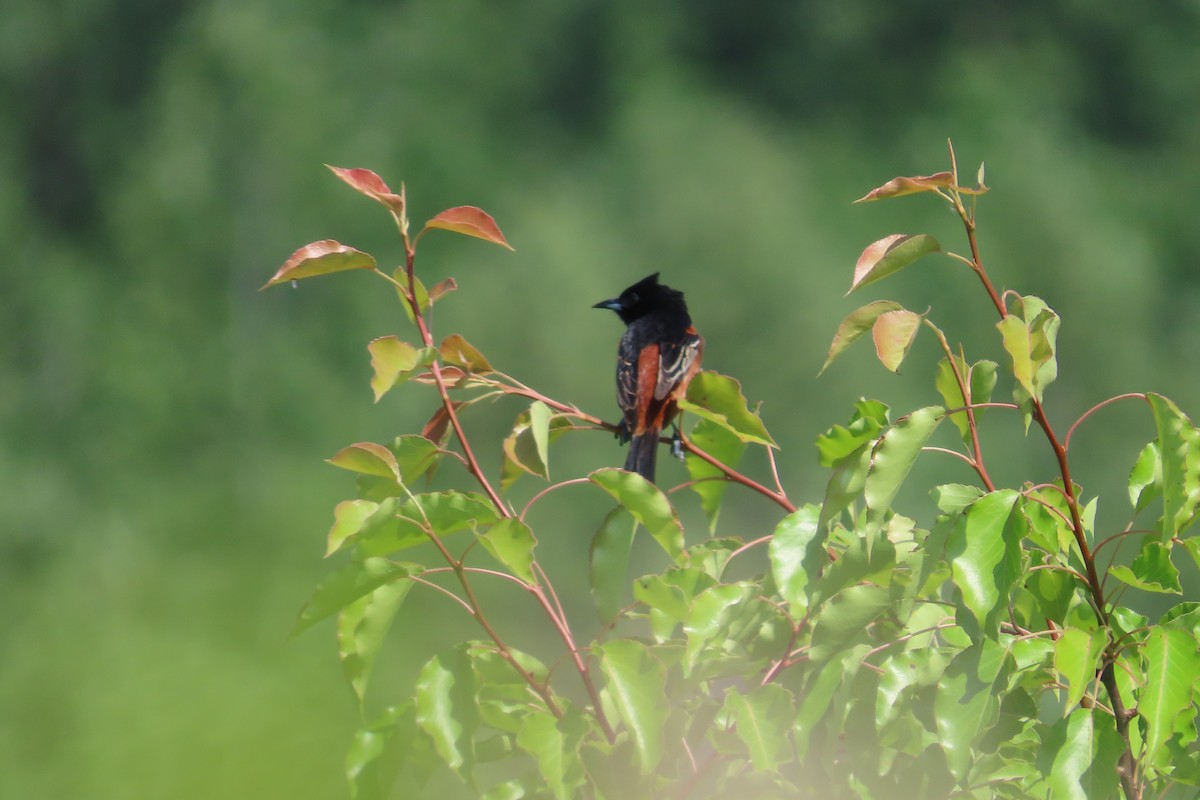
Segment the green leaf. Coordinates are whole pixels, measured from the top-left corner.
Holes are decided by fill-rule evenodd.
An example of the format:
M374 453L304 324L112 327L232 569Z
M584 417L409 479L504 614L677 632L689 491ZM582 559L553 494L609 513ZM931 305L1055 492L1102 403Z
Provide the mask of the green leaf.
M883 671L879 679L875 713L877 727L881 730L890 722L910 710L902 702L902 696L914 694L917 690L937 686L949 662L947 655L941 651L929 648L907 651L891 652L880 666Z
M732 584L718 584L705 589L692 602L683 625L687 638L685 657L685 675L689 674L699 661L703 649L727 630L733 609L750 598L753 588L744 583Z
M540 401L536 401L519 415L512 430L503 442L503 448L505 459L502 471L501 488L506 491L522 473L528 473L548 480L548 447L572 426L571 420L565 416L547 413L551 410Z
M935 379L935 386L942 397L947 409L960 409L970 404L979 404L989 402L997 380L997 365L994 361L982 360L968 367L964 359L956 355L952 364L951 360L945 358L940 361ZM957 427L964 442L971 442L969 420L966 411L959 410L949 414L950 421ZM955 367L966 384L969 397L964 397L955 374ZM977 421L985 409L975 408L973 413Z
M1139 554L1129 566L1119 565L1110 568L1109 573L1122 582L1143 590L1159 593L1182 594L1178 571L1171 561L1169 548L1158 541L1148 537L1143 540Z
M778 684L770 683L758 687L743 695L733 688L726 693L724 711L736 722L736 733L747 748L754 768L761 771L776 771L781 763L792 760L791 744L788 734L795 718L794 702L790 692Z
M693 602L700 593L717 584L716 580L703 571L695 567L667 569L664 573L644 576L635 581L633 587L633 597L647 606L650 611L651 629L658 641L665 641L672 636L676 625L688 619Z
M489 500L481 494L450 491L414 494L396 507L395 525L380 526L360 532L358 539L358 554L366 556L381 556L422 543L426 534L444 537L462 530L478 530L499 521L500 516Z
M611 495L641 523L672 559L679 563L683 557L684 541L683 527L665 494L639 474L611 468L594 471L587 478Z
M355 561L342 567L327 577L317 586L309 600L299 613L292 635L299 633L387 583L405 579L422 571L422 567L416 564L392 562L382 558L368 558L361 561Z
M447 363L458 366L472 373L481 374L492 372L492 367L482 353L469 343L459 334L451 334L444 339L439 348L440 357Z
M934 714L937 733L948 767L955 778L961 782L969 772L975 754L975 743L990 729L999 714L1000 702L1011 666L1011 658L1007 649L991 639L983 639L958 653L950 663L938 684L934 701Z
M1135 511L1139 512L1145 509L1162 491L1162 469L1161 458L1156 442L1150 442L1142 449L1131 471L1128 484L1130 501Z
M402 483L400 471L395 454L385 446L368 442L362 442L345 447L329 459L328 463L357 473L393 479L398 483Z
M414 583L409 580L399 580L384 584L344 607L338 617L337 630L339 653L344 673L358 700L361 709L363 705L368 682L381 644L397 612Z
M923 319L922 315L904 309L882 313L876 320L872 330L877 356L881 363L892 372L897 373L902 362L912 346Z
M1019 493L1014 490L1005 489L989 493L972 504L949 535L946 547L947 557L950 561L953 581L962 594L964 604L977 621L985 635L994 635L1001 617L1006 613L1010 591L1020 576L1021 542L1026 524L1017 504Z
M932 406L919 409L901 419L886 432L874 447L864 489L864 495L868 509L876 511L884 511L889 509L904 480L913 466L919 453L945 415L944 409L938 406Z
M878 318L884 313L904 310L898 302L883 300L866 304L847 315L839 324L829 349L827 357L817 376L821 375L848 347L868 332L872 330Z
M469 659L461 647L430 659L419 672L415 686L416 724L432 739L436 752L443 762L465 780L471 780L471 770L475 762L474 747L474 733L478 726L478 716L475 698L476 687L474 674Z
M780 594L787 603L793 616L800 618L808 607L808 588L819 576L821 571L828 562L828 557L822 546L824 537L820 536L818 524L820 509L811 505L806 505L782 519L776 527L768 547L772 575Z
M691 488L700 498L701 506L708 520L710 533L715 533L718 517L725 492L729 485L720 469L689 452L685 459L689 475L692 481ZM746 448L746 444L727 429L707 419L701 419L694 427L688 437L692 443L727 466L736 469Z
M410 701L398 706L388 707L376 718L356 732L346 755L345 768L352 796L356 800L387 800L395 784L405 785L417 791L424 786L436 765L436 759L431 742L421 734L416 725L414 704Z
M932 490L938 509L947 514L956 514L962 511L968 506L984 495L984 490L974 485L960 484L944 484L936 487Z
M543 402L539 400L533 402L530 407L530 429L540 461L546 468L548 474L548 452L550 433L550 424L553 417L553 411Z
M1040 402L1045 388L1057 378L1056 339L1060 318L1036 296L1024 296L1017 301L1015 312L1007 316L997 324L1006 350L1012 359L1014 376L1020 385L1030 397Z
M1083 696L1097 682L1097 673L1103 665L1102 658L1108 638L1102 630L1088 630L1072 627L1063 630L1054 647L1054 665L1068 688L1066 703L1066 708L1070 709L1078 705Z
M1146 723L1145 742L1146 762L1158 767L1166 766L1169 759L1168 741L1175 735L1175 720L1192 706L1193 687L1200 670L1200 653L1195 636L1185 631L1153 628L1147 638L1142 652L1145 666L1145 687L1138 698L1137 710Z
M888 424L888 406L877 401L861 399L855 404L854 414L845 427L836 424L817 438L816 443L820 465L827 467L833 467L859 453L862 447L875 439L880 431Z
M702 371L689 382L686 399L679 401L679 408L696 414L725 428L742 441L770 446L776 446L759 417L749 410L746 399L742 393L740 384L734 379L712 371Z
M670 710L666 695L666 668L650 652L644 644L632 639L619 639L597 646L601 668L607 680L606 690L621 720L634 742L642 776L650 774L662 758L664 729Z
M1093 717L1091 709L1079 708L1044 732L1039 762L1044 760L1051 763L1046 771L1047 783L1051 791L1051 798L1068 800L1089 800L1090 795L1081 783L1082 777L1092 764L1096 744L1093 734Z
M601 621L606 622L616 616L623 606L629 558L638 521L624 507L618 506L610 511L593 537L590 548L589 571L590 586L594 604Z
M1151 407L1158 433L1157 443L1160 454L1163 495L1162 541L1165 541L1182 533L1195 520L1200 504L1200 432L1174 402L1158 394L1146 394Z
M871 623L890 607L890 593L885 587L865 584L848 587L834 595L822 608L814 624L809 655L814 662L826 661L845 650L848 644L859 641Z
M824 567L816 584L809 592L810 602L818 606L823 600L856 583L869 583L886 586L891 584L892 572L896 564L897 548L888 538L870 532L858 537L849 544L838 559Z
M332 240L321 240L309 244L301 248L291 255L284 264L262 288L301 279L330 274L337 272L356 269L375 270L376 262L372 256Z
M458 206L441 212L427 222L419 235L423 235L426 230L435 229L442 229L477 238L499 245L510 250L514 250L507 241L491 216L479 208L472 206Z
M516 576L528 584L534 584L536 580L532 571L534 557L533 552L536 545L536 540L532 532L524 522L514 518L503 518L482 534L476 534L477 538L489 553Z
M515 742L520 748L533 756L545 785L556 799L563 800L576 796L575 790L583 780L583 768L578 752L579 742L585 730L585 722L576 714L569 714L560 720L547 711L539 709L524 717Z
M861 254L856 264L851 287L847 294L883 279L900 270L927 254L940 251L940 245L936 239L926 234L911 235L893 234L868 245Z
M376 403L389 390L412 375L417 369L429 363L430 351L416 348L400 340L395 336L385 336L371 341L368 345L373 372L371 383Z

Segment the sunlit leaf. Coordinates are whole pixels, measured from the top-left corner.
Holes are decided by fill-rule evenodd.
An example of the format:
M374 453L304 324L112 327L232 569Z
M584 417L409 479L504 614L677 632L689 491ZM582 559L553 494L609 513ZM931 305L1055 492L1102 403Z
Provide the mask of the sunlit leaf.
M1130 473L1128 484L1130 502L1136 511L1143 511L1162 491L1162 467L1160 454L1156 442L1150 442L1141 451Z
M372 270L376 268L375 258L367 254L333 240L321 240L304 246L291 255L284 264L262 288L301 279L356 269Z
M859 203L923 192L928 192L953 186L953 173L945 171L926 176L897 177L872 190L854 202Z
M394 581L403 580L422 571L420 565L394 562L383 558L368 558L349 563L328 576L318 584L311 597L300 612L292 633L297 634L328 617L382 585Z
M374 476L394 479L401 483L401 475L395 454L385 446L368 442L362 442L345 447L329 459L328 463L351 471Z
M1185 631L1160 628L1151 629L1144 646L1145 687L1138 699L1137 710L1146 723L1145 745L1147 762L1156 766L1166 765L1169 756L1168 741L1173 737L1176 718L1192 706L1193 686L1200 671L1200 653L1195 636Z
M536 710L523 718L516 742L521 749L533 756L546 789L558 800L568 800L577 795L576 790L583 779L583 768L578 752L579 741L585 730L584 721L576 714L569 714L560 720L546 710Z
M523 474L528 473L548 480L548 446L573 427L572 419L564 415L551 413L550 408L540 401L536 401L519 415L511 431L503 443L504 462L501 475L501 490L507 490ZM537 424L532 420L535 412L538 416Z
M533 553L536 543L535 537L526 524L514 518L503 518L489 528L485 533L477 534L479 540L487 551L517 577L529 584L535 583L535 578L532 571Z
M661 574L648 575L636 580L633 585L633 597L650 610L651 628L657 640L664 641L672 635L676 625L688 619L692 611L692 605L698 595L717 584L716 580L703 570L696 567L669 568Z
M941 395L947 409L960 409L969 404L977 404L989 402L997 380L997 365L994 361L983 360L969 366L960 356L954 356L953 365L950 359L942 359L939 363L934 385ZM948 415L951 421L958 429L964 441L970 442L969 420L966 412L959 410ZM966 385L969 396L964 397L958 381L959 376ZM975 408L973 413L977 421L985 409ZM954 373L957 368L958 377Z
M666 670L662 663L655 659L644 644L634 639L617 639L597 646L601 668L607 680L606 690L624 725L635 745L641 773L646 776L657 766L662 757L664 728L670 709L666 696Z
M882 313L876 320L872 330L877 356L882 364L892 372L898 372L901 364L912 346L923 319L922 315L904 309Z
M818 450L819 461L822 466L833 467L843 460L857 453L861 447L875 439L878 434L888 423L888 407L882 403L864 398L856 402L854 414L845 427L836 424L819 436L815 443Z
M458 206L441 212L425 223L425 229L442 229L485 240L509 249L513 250L490 215L475 206Z
M444 491L417 494L396 504L395 525L381 526L359 534L357 552L364 556L383 556L422 543L429 534L442 537L465 530L477 531L498 521L500 516L488 498L478 493Z
M793 754L788 734L794 721L795 713L792 693L774 682L752 689L744 695L734 688L727 692L725 700L725 713L729 714L735 722L737 735L745 745L755 770L774 771L782 763L792 760Z
M902 310L902 305L893 301L882 300L869 303L848 314L839 324L832 341L825 361L818 374L822 374L848 347L872 329L880 315L889 312Z
M940 243L934 238L926 234L909 235L903 234L892 234L867 246L862 253L856 263L851 287L847 294L883 279L900 270L927 254L940 251Z
M868 508L878 511L889 509L903 482L911 470L921 450L945 416L944 408L932 406L919 409L899 420L886 432L874 447L864 489L864 495Z
M699 661L703 648L726 632L733 608L751 598L753 588L744 582L735 584L720 584L709 587L702 591L688 607L684 624L684 631L687 637L685 660L685 674L689 674Z
M1156 540L1148 537L1143 540L1139 553L1129 566L1117 565L1110 568L1109 573L1115 578L1127 584L1146 591L1161 593L1182 594L1178 570L1171 561L1169 548Z
M699 496L702 508L708 520L710 533L715 532L722 501L729 482L724 479L724 473L715 466L693 454L687 453L685 460L692 483L690 488ZM737 467L746 448L746 444L726 428L707 419L701 419L693 428L689 435L691 443L732 469Z
M961 782L967 774L975 753L975 743L992 726L998 715L1004 686L1012 666L1008 649L991 639L983 639L957 654L946 669L937 686L934 704L934 715L939 740L951 773Z
M421 734L416 724L414 704L410 701L401 705L388 707L381 714L355 733L345 759L345 769L353 800L384 800L390 795L393 785L423 786L438 765L431 741Z
M1059 323L1059 316L1039 298L1031 295L1021 297L1015 302L1014 312L997 323L1005 349L1012 360L1014 376L1027 394L1039 403L1042 399L1044 389L1057 378L1056 340Z
M639 474L617 469L603 469L591 473L588 478L611 495L640 522L673 560L678 562L683 558L684 533L682 525L674 509L663 492Z
M1200 507L1200 431L1172 400L1157 394L1146 394L1151 407L1158 433L1157 443L1160 454L1163 495L1163 510L1161 537L1164 541L1177 536L1192 524Z
M336 175L353 188L363 194L376 200L387 207L400 219L405 215L405 200L403 186L399 194L394 193L380 177L371 170L359 168L342 168L325 165Z
M781 520L776 527L768 547L772 575L782 597L787 602L794 617L801 617L808 605L809 587L817 578L829 560L822 545L823 537L818 536L820 509L812 505L806 505Z
M1000 616L1006 613L1009 594L1020 576L1021 542L1027 524L1017 505L1020 494L1014 490L1005 489L988 493L972 504L947 538L946 553L951 562L953 580L962 595L964 605L974 617L985 635L991 635L997 628Z
M1072 627L1062 631L1054 646L1054 666L1061 676L1068 689L1066 703L1068 709L1075 707L1080 701L1086 692L1095 687L1097 680L1097 674L1102 666L1102 658L1107 641L1105 633L1100 630L1088 630Z
M931 648L917 650L890 652L881 666L883 672L880 676L876 704L876 723L880 729L906 710L899 700L903 695L912 693L916 690L937 685L949 661L949 657L941 651Z
M1078 708L1044 732L1040 759L1049 762L1050 767L1047 771L1047 782L1055 799L1072 800L1089 800L1091 796L1081 783L1081 778L1091 765L1094 757L1093 715L1090 709Z
M451 334L444 339L439 349L442 359L447 363L456 365L475 373L484 374L492 371L492 367L485 357L459 334Z
M702 371L689 382L686 399L679 402L679 408L690 411L727 429L742 441L774 446L774 443L757 414L749 410L746 399L742 393L740 383L734 379L712 371Z
M412 375L415 370L428 364L433 354L429 349L417 349L393 336L385 336L371 341L368 345L373 371L371 386L377 403L386 392Z

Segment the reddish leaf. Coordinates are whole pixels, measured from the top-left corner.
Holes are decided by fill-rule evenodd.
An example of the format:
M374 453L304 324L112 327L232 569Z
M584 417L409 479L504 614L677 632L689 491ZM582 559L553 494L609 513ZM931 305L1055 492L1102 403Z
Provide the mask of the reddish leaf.
M330 165L325 165L340 178L356 190L388 207L396 216L401 217L405 214L405 195L403 185L399 194L394 193L378 175L370 170L358 168L352 169L341 168Z
M892 234L867 246L856 263L852 285L847 294L882 279L900 270L927 253L940 251L940 244L931 236L924 234L912 235Z
M887 311L879 315L875 321L872 332L878 357L885 367L894 372L898 372L899 367L912 345L921 322L922 316L906 309Z
M978 195L987 191L987 187L982 184L982 170L979 177L979 186L974 188L954 186L952 172L945 171L926 176L897 177L872 190L854 202L866 202L924 192L934 191L941 188L954 188L961 194Z
M425 229L443 229L486 240L504 247L513 250L490 215L475 206L458 206L441 212L425 224Z
M262 288L266 288L280 283L353 269L376 269L376 262L372 256L332 240L321 240L307 245L297 250Z
M839 325L831 344L827 358L818 375L824 372L836 358L854 342L871 329L880 315L886 312L902 310L902 306L894 301L881 300L870 303L855 310L845 317Z
M431 302L437 300L444 295L457 289L457 284L454 278L450 277L444 279L434 286L428 291L428 295Z
M450 418L444 405L438 407L434 414L426 424L421 435L433 442L440 447L444 445L449 432ZM451 401L456 410L462 406L462 402Z
M459 366L476 373L485 373L493 371L489 362L479 351L459 334L451 334L445 338L440 347L441 356L445 361Z

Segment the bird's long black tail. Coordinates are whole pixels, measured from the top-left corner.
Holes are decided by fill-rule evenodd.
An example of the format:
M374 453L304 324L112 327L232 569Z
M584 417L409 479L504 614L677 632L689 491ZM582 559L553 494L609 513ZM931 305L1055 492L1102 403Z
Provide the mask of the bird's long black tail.
M625 465L626 470L638 473L653 483L655 479L656 455L658 448L660 431L652 429L640 435L634 436L631 440Z

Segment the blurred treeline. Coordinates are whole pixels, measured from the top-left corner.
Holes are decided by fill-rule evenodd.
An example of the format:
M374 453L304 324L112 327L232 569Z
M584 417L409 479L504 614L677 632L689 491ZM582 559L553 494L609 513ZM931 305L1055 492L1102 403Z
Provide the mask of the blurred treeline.
M368 167L407 189L417 222L452 204L476 203L494 214L517 253L442 234L426 238L418 265L429 283L452 274L462 288L437 308L438 334L460 331L498 366L555 397L613 417L612 362L619 324L588 307L654 270L687 293L713 368L739 378L781 445L783 475L795 500L819 500L823 485L810 442L865 393L892 403L896 414L935 402L932 339L920 340L901 377L887 375L864 345L816 380L836 321L865 300L889 296L932 315L974 357L1000 358L990 308L970 275L947 259L929 259L883 287L843 300L853 262L865 244L890 232L929 232L961 250L954 219L929 198L855 207L849 202L892 176L943 170L951 136L968 179L984 159L992 192L979 204L983 255L999 286L1041 295L1063 315L1059 379L1046 398L1060 430L1098 400L1123 391L1158 390L1197 411L1200 100L1200 6L1193 2L694 2L418 0L403 2L16 0L0 5L0 238L5 250L0 306L0 601L0 798L340 797L342 752L356 723L351 695L342 688L329 625L289 642L292 615L328 566L319 559L333 503L352 494L352 479L320 462L344 444L414 431L434 407L416 386L371 405L367 340L407 329L391 292L365 275L344 275L259 294L255 291L300 244L334 237L395 263L401 253L386 213L336 181L321 164ZM1087 493L1117 491L1100 517L1123 525L1122 480L1153 427L1142 407L1112 407L1082 428L1072 446ZM587 541L605 504L579 489L534 521L560 586L584 586ZM420 623L399 622L380 685L397 692L440 634L428 615L456 613L446 602L410 600ZM992 414L997 480L1052 477L1041 441L1021 439L1016 421ZM608 436L576 435L552 452L558 477L622 460ZM502 404L471 418L490 469L498 469L498 435L521 409ZM759 535L775 511L734 491L724 533ZM511 599L509 629L522 646L533 607ZM928 520L931 502L918 493L900 510ZM927 467L952 476L957 464L937 460ZM586 591L570 600L588 620Z

